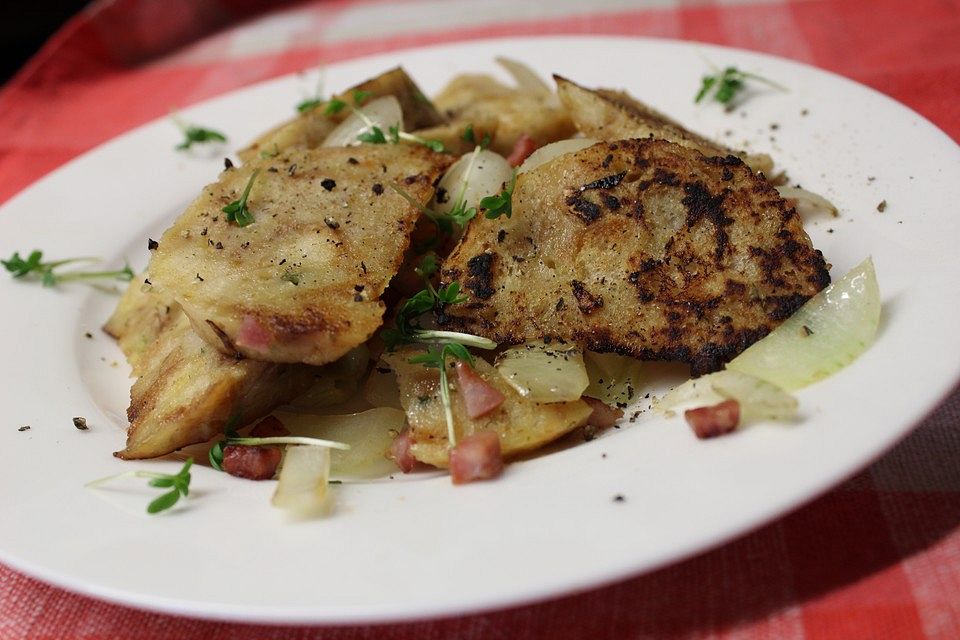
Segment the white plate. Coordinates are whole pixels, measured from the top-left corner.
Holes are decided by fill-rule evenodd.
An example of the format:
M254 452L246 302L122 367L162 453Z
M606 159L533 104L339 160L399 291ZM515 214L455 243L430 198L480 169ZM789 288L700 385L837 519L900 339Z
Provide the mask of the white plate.
M794 426L761 425L715 441L697 441L680 418L670 421L643 414L636 423L569 450L511 466L500 481L454 488L445 477L341 486L333 518L289 525L268 505L273 483L244 482L207 469L195 469L191 499L175 512L151 518L141 511L153 492L138 483L102 493L83 488L86 481L130 468L177 469L178 462L122 463L109 455L122 445L128 383L119 350L98 330L116 298L80 284L52 290L0 277L2 305L0 471L0 559L22 571L75 591L139 607L211 618L274 622L355 623L447 615L511 605L596 586L658 567L728 540L806 501L867 464L909 431L952 388L960 367L960 337L954 317L960 302L955 244L960 232L960 154L956 145L923 118L876 92L816 69L771 57L712 46L656 40L566 37L475 42L393 53L330 66L327 85L336 90L401 62L429 93L459 71L495 71L492 57L505 54L590 85L624 87L696 130L773 154L794 180L833 199L843 217L807 226L838 276L869 254L874 257L884 300L884 317L877 343L849 369L798 394L805 420ZM147 236L156 236L220 167L221 158L174 153L179 134L167 119L135 130L71 162L7 203L0 212L0 256L41 247L49 256L98 255L143 267ZM221 128L239 145L282 118L314 87L315 75L285 77L230 94L184 111L187 120ZM721 66L733 64L789 85L789 93L759 92L746 103L745 116L691 103L705 67L703 56ZM87 416L91 429L81 433L70 423L73 416Z

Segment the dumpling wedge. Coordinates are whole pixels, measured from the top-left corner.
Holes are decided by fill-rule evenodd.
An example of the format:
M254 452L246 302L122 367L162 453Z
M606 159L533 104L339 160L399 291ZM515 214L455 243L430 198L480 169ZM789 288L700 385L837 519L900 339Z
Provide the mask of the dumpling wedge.
M568 111L578 130L586 136L601 140L612 140L650 137L668 141L696 150L708 156L738 155L754 170L770 176L774 166L772 158L765 154L749 154L731 149L687 129L676 121L623 92L609 89L588 89L560 76L554 75L560 99Z
M582 400L554 403L537 403L522 397L492 366L479 358L475 358L475 370L485 381L503 394L506 398L502 405L487 415L472 419L468 416L462 397L455 390L451 392L453 417L457 435L460 439L481 431L493 431L499 434L503 458L511 458L539 448L585 424L592 411L591 407ZM410 358L422 351L412 347L405 347L382 357L396 373L403 408L406 412L411 442L410 452L416 460L444 469L449 466L449 445L445 415L439 392L439 370L409 363Z
M469 299L445 309L445 326L484 336L504 345L548 338L568 340L592 351L621 353L642 359L686 362L696 374L714 370L774 328L830 282L823 255L812 246L798 215L771 186L736 157L706 157L697 151L662 140L607 141L557 158L518 177L512 199L512 217L490 220L478 215L442 267L444 282L458 281Z
M168 454L184 446L208 441L230 425L239 428L267 414L278 406L293 399L313 384L323 369L302 365L267 363L225 356L199 338L177 304L155 290L134 281L105 328L116 338L138 377L131 388L131 403L127 411L129 422L126 447L115 455L125 459L151 458Z
M237 153L244 164L262 157L272 157L292 149L314 148L319 146L334 128L349 114L349 110L343 110L337 113L326 113L325 102L310 109L264 133L248 146ZM353 105L355 92L365 96L357 107L379 97L391 95L399 100L404 118L404 129L408 131L440 125L445 121L416 84L402 68L397 67L352 87L334 97Z
M148 267L151 282L180 305L200 337L225 355L274 362L300 362L317 365L332 362L365 341L380 327L385 306L379 298L400 266L421 210L409 200L426 206L433 194L435 184L452 159L419 146L386 144L296 151L222 172L219 181L208 186L163 235ZM254 222L242 227L223 212L223 207L241 198L247 185L251 186L246 204ZM405 192L405 199L391 185Z

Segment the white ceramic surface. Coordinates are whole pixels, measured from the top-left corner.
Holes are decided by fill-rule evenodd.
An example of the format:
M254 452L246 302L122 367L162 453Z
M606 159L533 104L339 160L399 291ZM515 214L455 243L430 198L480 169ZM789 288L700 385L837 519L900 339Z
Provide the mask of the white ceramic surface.
M91 479L132 468L177 469L176 461L123 463L109 455L122 445L128 382L120 351L98 330L117 298L81 284L51 290L1 277L0 424L0 560L32 575L78 592L153 610L231 620L328 623L369 622L455 614L516 604L585 589L654 569L730 539L796 507L863 467L909 431L949 390L960 373L960 338L954 315L960 304L960 272L955 251L960 223L960 151L948 137L915 113L874 91L814 68L762 55L711 46L658 40L566 37L475 42L392 53L329 66L326 85L334 91L400 63L431 93L459 71L494 71L495 54L522 59L544 74L557 72L585 84L623 87L703 134L772 154L795 181L832 199L843 215L807 226L838 276L869 254L874 257L884 301L884 317L877 343L847 370L799 393L804 420L793 426L760 425L715 441L697 441L681 419L667 420L643 412L637 421L580 446L509 467L500 481L453 488L445 477L339 486L336 513L327 520L290 524L268 505L273 483L244 482L202 467L195 470L190 501L160 518L141 513L152 492L137 483L98 493L83 487ZM147 236L156 237L204 183L216 178L223 153L175 154L178 131L164 118L117 138L47 176L0 208L0 256L41 247L50 256L95 255L144 267ZM269 81L184 110L185 119L223 129L238 146L285 116L315 86L315 73ZM706 57L720 66L733 64L789 85L790 92L759 91L737 112L692 104ZM80 433L70 421L81 414L91 429Z

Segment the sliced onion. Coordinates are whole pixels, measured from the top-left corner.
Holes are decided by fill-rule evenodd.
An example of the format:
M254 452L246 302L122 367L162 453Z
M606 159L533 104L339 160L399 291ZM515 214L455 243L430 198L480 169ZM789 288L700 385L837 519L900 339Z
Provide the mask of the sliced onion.
M590 383L583 395L598 399L610 405L625 404L631 403L635 398L644 376L644 363L634 358L616 354L588 352L585 356L586 367Z
M347 401L356 393L360 382L369 365L369 350L365 344L361 344L336 361L317 369L316 382L305 392L289 403L290 407L298 411L310 412Z
M486 149L465 154L452 165L440 182L438 193L446 193L444 202L437 202L432 209L439 213L449 213L462 198L467 208L476 207L482 198L500 193L506 183L512 180L513 170L504 158L495 152Z
M396 374L391 368L377 366L373 369L364 386L364 397L369 404L375 407L389 407L402 410L398 380Z
M544 344L543 342L532 342L507 349L497 358L496 369L505 380L523 396L533 401L546 403L571 401L579 399L589 383L582 353L579 349L571 345Z
M658 410L668 412L681 405L692 407L711 406L726 400L737 400L740 405L740 413L743 420L757 419L784 420L792 419L796 415L798 403L794 397L776 385L756 377L733 370L725 370L687 381L671 391L655 403Z
M496 62L508 72L516 82L519 88L533 93L552 94L553 92L550 86L546 84L536 72L526 64L516 60L499 56L495 58Z
M727 368L756 376L791 391L799 389L829 376L851 363L872 343L878 328L881 309L880 295L872 259L869 258L812 298L787 320L767 336L750 347L728 364Z
M397 433L405 426L405 413L398 409L381 407L354 414L327 416L320 416L286 413L274 413L292 434L346 443L350 445L350 450L331 450L331 472L338 477L359 478L382 477L396 470L396 466L386 458L385 454Z
M555 142L536 149L521 165L518 170L518 175L532 170L560 156L570 153L572 153L596 144L599 141L589 138L573 138Z
M801 216L806 219L818 216L830 216L835 217L839 216L838 208L829 201L820 195L797 187L783 186L777 186L776 188L781 197L791 202Z
M400 104L394 96L385 96L374 100L353 112L328 135L321 146L326 147L335 147L359 144L358 136L371 130L371 124L380 128L386 136L390 127L402 125L402 112ZM364 115L369 122L365 121Z
M297 517L309 517L323 514L328 509L328 486L330 467L330 448L306 445L287 446L276 489L272 499L272 504Z

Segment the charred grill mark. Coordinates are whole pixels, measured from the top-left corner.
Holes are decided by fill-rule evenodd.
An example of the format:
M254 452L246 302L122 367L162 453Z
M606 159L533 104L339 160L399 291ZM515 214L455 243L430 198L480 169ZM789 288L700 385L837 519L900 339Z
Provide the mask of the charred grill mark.
M654 177L653 179L655 183L666 186L680 186L680 181L675 173L664 169L660 167L657 167L654 172Z
M226 350L234 354L234 357L238 360L243 359L242 355L236 348L232 340L224 330L212 320L208 319L205 321L211 328L220 340Z
M692 183L685 184L683 188L685 195L681 202L687 209L687 215L686 224L689 230L703 219L707 219L714 223L716 240L715 259L719 267L729 240L725 227L733 223L733 219L725 216L722 205L725 198L729 191L725 190L715 196L711 194L704 184L699 181Z
M570 284L579 309L584 315L589 315L603 306L603 300L602 296L595 296L586 290L585 286L581 281L573 280Z
M605 194L601 197L607 209L611 211L615 211L619 209L621 205L620 200L616 197L609 194Z
M741 158L735 155L729 154L725 156L713 156L704 158L704 161L708 164L724 167L739 166L745 166L745 164Z
M488 299L495 293L495 289L493 285L493 276L492 271L493 267L494 255L489 253L481 253L468 260L467 265L467 277L464 286L472 292L476 298L484 300Z
M807 301L811 297L797 293L792 295L774 296L765 298L764 302L768 305L772 307L768 312L768 316L773 320L778 321L782 321L789 317Z
M619 185L628 172L624 171L617 174L609 175L579 187L578 191L582 192L595 189L611 189Z
M594 222L600 217L601 213L600 207L596 204L584 198L575 195L567 198L566 203L579 218L588 225Z

